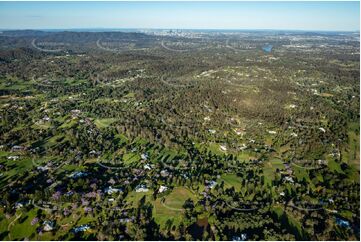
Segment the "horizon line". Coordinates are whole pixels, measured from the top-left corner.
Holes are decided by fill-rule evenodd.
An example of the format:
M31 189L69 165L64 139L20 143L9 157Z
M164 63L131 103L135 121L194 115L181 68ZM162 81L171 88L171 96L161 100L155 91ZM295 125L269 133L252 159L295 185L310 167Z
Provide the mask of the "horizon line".
M0 31L46 31L79 30L84 30L87 32L91 30L189 30L210 30L219 31L223 30L230 31L286 31L309 32L354 32L360 32L360 29L354 30L328 30L296 29L270 29L266 28L266 29L236 28L176 28L156 27L152 28L132 27L88 27L84 28L80 27L76 27L72 28L0 28Z

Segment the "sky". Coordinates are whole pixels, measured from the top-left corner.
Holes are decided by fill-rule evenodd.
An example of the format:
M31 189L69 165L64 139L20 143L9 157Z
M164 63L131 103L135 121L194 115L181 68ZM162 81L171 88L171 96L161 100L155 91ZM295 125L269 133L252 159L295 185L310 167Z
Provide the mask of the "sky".
M150 28L183 29L262 29L285 30L313 30L336 31L360 31L360 6L358 1L350 2L229 2L150 2L145 2L0 2L0 29L63 29L86 28Z

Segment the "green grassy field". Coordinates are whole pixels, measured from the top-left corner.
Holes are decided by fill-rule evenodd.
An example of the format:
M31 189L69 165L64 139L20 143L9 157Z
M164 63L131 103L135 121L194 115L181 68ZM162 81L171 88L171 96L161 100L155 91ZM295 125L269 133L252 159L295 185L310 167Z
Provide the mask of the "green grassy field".
M179 225L183 218L183 205L187 199L191 199L196 203L197 198L190 190L184 187L175 187L170 194L163 198L159 198L154 201L154 205L153 216L158 224L160 224L162 227L165 226L167 221L169 220L175 225Z
M100 129L105 128L109 126L117 120L114 118L105 118L103 119L96 119L94 122L95 125Z
M47 139L44 145L46 149L47 148L50 148L58 145L67 141L67 139L65 135L61 134L59 134Z
M350 125L349 123L348 140L348 147L343 149L341 152L342 156L342 161L352 165L359 170L360 168L360 156L359 151L360 147L359 136L359 124L357 123L351 123Z
M239 192L242 187L242 184L240 178L235 174L223 174L219 180L217 182L219 183L223 181L224 181L224 186L225 188L229 188L234 187L235 190Z
M138 161L141 159L140 155L136 153L131 153L133 152L124 154L123 159L124 163L128 165Z
M197 199L196 198L196 196L188 189L184 187L175 187L172 192L167 196L165 198L164 204L169 207L177 209L182 209L185 201L189 198L193 200Z
M33 209L28 212L29 213L23 214L22 214L18 221L21 221L21 223L14 223L14 224L11 228L11 239L14 240L19 240L23 238L28 238L30 237L32 233L36 233L35 229L36 229L37 226L36 225L32 226L31 223L32 219L36 217L37 211L39 209Z
M67 120L60 126L58 127L61 129L68 129L77 125L77 120L75 119L70 119L72 120Z
M217 143L209 143L208 146L208 151L214 154L218 155L222 155L226 154L226 151L222 151L220 148L220 145Z
M251 153L253 152L244 151L237 154L237 159L241 161L249 161L251 159L256 159L256 155L254 154Z
M31 126L32 128L36 129L40 129L44 130L48 129L52 126L51 123L47 122L45 123L41 123L43 124L38 123Z
M265 182L266 183L270 185L272 181L273 180L274 180L277 168L279 169L283 169L284 167L283 163L280 159L276 158L272 158L267 162L265 162L263 169L263 171Z
M26 171L30 171L34 166L33 161L32 163L32 158L19 156L20 158L16 160L11 160L7 159L8 154L9 155L18 155L15 153L2 152L0 155L0 164L2 164L6 166L6 167L10 167L12 168L7 171L5 171L1 172L0 183L1 186L6 184L8 180L16 180L16 177L20 176L22 174Z
M145 196L146 201L153 202L152 193L153 195L153 190L149 190L148 192L139 192L133 191L128 194L126 198L126 201L129 205L131 207L137 208L140 200Z

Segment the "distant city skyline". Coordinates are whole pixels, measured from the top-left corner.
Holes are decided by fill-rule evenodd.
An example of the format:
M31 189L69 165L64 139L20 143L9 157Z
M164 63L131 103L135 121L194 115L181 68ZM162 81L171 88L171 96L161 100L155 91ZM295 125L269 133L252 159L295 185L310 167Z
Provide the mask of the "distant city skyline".
M333 31L360 31L360 6L358 1L348 2L226 2L150 2L145 2L0 2L0 29L83 29L102 28L119 29L124 28L147 29L218 29L251 30L290 30Z

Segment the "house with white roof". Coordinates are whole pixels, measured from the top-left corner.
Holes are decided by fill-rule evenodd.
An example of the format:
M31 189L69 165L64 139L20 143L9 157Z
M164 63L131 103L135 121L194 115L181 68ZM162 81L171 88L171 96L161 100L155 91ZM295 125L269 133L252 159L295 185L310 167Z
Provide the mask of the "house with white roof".
M147 192L150 190L145 186L147 185L138 185L135 189L136 192Z
M160 193L164 192L168 190L168 187L161 185L158 191Z

